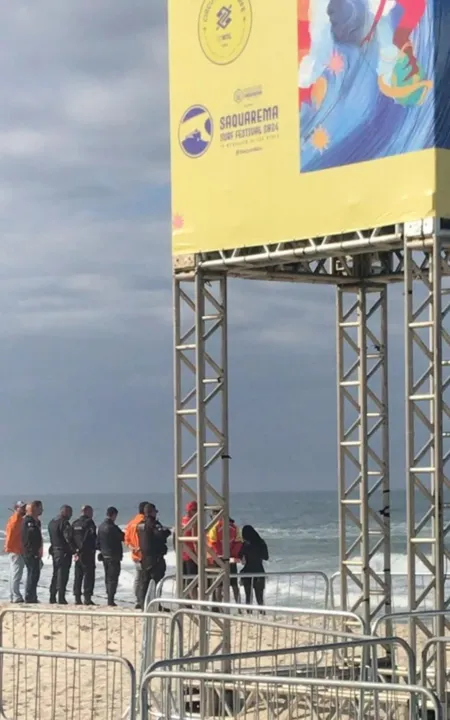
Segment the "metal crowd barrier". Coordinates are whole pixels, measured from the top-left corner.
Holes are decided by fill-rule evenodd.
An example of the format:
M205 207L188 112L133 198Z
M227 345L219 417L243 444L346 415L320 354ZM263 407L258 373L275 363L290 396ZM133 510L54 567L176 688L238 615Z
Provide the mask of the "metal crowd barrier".
M142 720L152 717L168 720L190 718L215 718L219 720L230 718L254 720L287 720L291 718L308 718L316 720L328 720L340 718L347 720L405 720L411 716L411 708L422 707L422 717L426 717L425 709L434 712L434 720L443 720L443 710L434 693L427 689L416 685L320 678L259 676L205 672L165 671L147 672L142 681L140 690L141 706L145 707L149 698L149 711L142 715ZM157 692L152 687L157 681ZM414 720L420 717L416 712Z
M146 670L145 674L163 669L198 670L239 674L258 674L291 677L299 676L336 679L370 680L377 681L379 677L379 651L389 647L391 656L395 654L395 648L401 647L407 658L407 684L416 684L416 662L414 653L404 639L395 637L387 638L360 638L344 641L278 648L270 648L246 652L235 652L201 656L186 656L158 661ZM402 677L397 678L393 669L391 682L401 682ZM371 652L365 653L365 648Z
M94 720L136 720L136 702L137 694L135 669L128 660L113 655L70 653L0 647L0 656L2 663L2 673L0 677L0 715L6 720Z
M365 633L364 621L358 614L346 611L311 608L298 608L266 605L262 606L248 605L239 605L232 603L223 603L207 601L194 600L187 598L182 599L162 597L151 601L145 611L153 612L159 608L171 612L177 609L185 608L203 610L210 610L229 615L248 613L255 617L261 615L273 622L285 622L289 621L300 624L313 624L317 625L321 623L323 627L336 626L342 625L343 630L354 629L356 633L369 634L369 627ZM310 623L305 623L305 618L309 618Z
M286 607L309 607L325 609L329 609L330 591L330 582L328 576L323 571L269 571L263 574L238 575L240 600L245 604L245 595L240 583L244 577L253 581L260 578L265 578L265 603L272 606L280 605ZM159 584L157 590L157 597L176 597L176 575L167 575ZM184 579L187 584L193 578L185 575Z
M207 651L211 654L224 653L225 629L228 629L229 652L238 653L255 652L267 647L276 649L306 645L317 645L333 641L349 641L361 636L339 630L317 626L277 622L271 622L263 616L243 615L227 615L205 610L180 609L171 614L170 637L170 653L167 658L188 657L196 654L200 648L200 618L204 619L202 630L208 637Z
M420 675L420 680L423 685L437 694L438 689L436 685L436 680L435 675L428 672L430 665L434 660L437 654L438 648L443 648L445 655L446 667L450 668L450 659L449 655L450 649L450 636L434 637L425 642L422 648ZM450 698L446 691L443 704L444 706L444 718L450 717ZM448 687L450 679L448 671L446 674L446 686ZM430 658L430 650L435 650Z
M187 632L183 629L179 629L180 642L188 654L211 654L219 652L229 652L233 644L239 643L239 633L233 636L232 627L237 628L236 622L232 625L234 617L246 614L251 618L262 618L271 625L262 631L256 622L246 638L247 647L256 650L262 649L267 641L282 643L282 634L287 629L273 626L311 627L319 629L331 629L346 633L352 630L358 635L364 635L364 622L357 614L347 612L313 609L301 609L265 606L261 608L230 603L215 603L187 599L159 598L150 602L148 610L162 609L169 612L160 612L163 617L173 614L180 609L191 610ZM145 659L147 668L155 659L153 649L156 636L154 612L147 622L146 636L147 642Z
M43 608L36 606L28 608L23 606L11 605L0 611L0 647L25 647L31 651L72 652L91 655L96 654L121 657L132 664L139 676L146 664L142 660L147 650L146 637L148 614L116 609L110 611L87 608L83 609ZM161 629L160 637L153 654L154 658L166 657L168 650L169 627L163 629L163 621L159 613L153 613L152 620L156 629ZM0 657L0 683L2 670Z

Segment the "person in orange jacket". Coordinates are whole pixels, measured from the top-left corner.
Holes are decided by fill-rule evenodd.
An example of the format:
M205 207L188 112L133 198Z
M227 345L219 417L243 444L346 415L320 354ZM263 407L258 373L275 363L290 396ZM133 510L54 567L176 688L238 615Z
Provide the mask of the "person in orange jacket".
M138 531L138 525L144 521L144 509L146 505L151 504L147 501L139 503L137 515L128 523L125 529L125 544L131 549L131 556L135 566L134 592L136 599L135 609L140 609L141 607L139 599L140 597L141 570L142 570L141 563L142 557L139 540Z
M24 568L24 561L22 549L22 526L27 504L21 501L15 503L13 514L10 517L6 526L5 535L5 553L9 554L10 558L10 601L13 603L23 603L24 601L21 593L20 586L22 580Z
M233 519L229 517L230 575L230 586L232 589L234 598L236 603L240 602L239 584L237 574L237 567L236 565L240 558L240 552L242 548L242 538L238 527ZM223 519L220 520L214 524L208 533L207 538L207 542L209 546L219 558L223 557ZM212 558L210 556L210 563L213 564Z

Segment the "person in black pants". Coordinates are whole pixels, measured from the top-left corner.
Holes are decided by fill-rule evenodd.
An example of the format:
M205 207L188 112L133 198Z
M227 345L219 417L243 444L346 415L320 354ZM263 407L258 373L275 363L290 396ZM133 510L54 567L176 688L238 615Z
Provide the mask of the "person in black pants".
M123 549L122 544L124 540L124 534L120 527L115 524L118 514L118 510L114 507L108 507L106 514L106 518L101 524L98 529L97 544L97 548L100 552L98 560L103 561L105 574L105 583L107 595L108 606L116 607L115 599L121 568L121 563L123 556Z
M77 549L73 540L72 528L70 522L72 515L72 508L67 505L63 505L60 510L60 514L49 523L48 529L50 541L50 547L49 552L53 560L53 573L50 586L50 604L56 604L67 605L67 601L65 596L71 568L72 558Z
M41 559L43 543L39 520L39 507L37 503L33 502L27 506L25 515L22 526L22 547L24 560L27 571L27 575L25 591L25 603L38 603L37 594L37 588L40 576L41 566L42 560Z
M263 562L269 560L269 555L267 545L256 530L251 525L245 525L242 530L242 536L243 542L242 547L239 553L240 558L244 564L241 574L246 598L246 604L250 605L252 601L252 589L254 593L258 605L262 606L264 602L265 578L261 577L253 578L245 577L246 574L256 574L263 575L265 571Z
M75 560L74 583L73 592L76 604L82 604L82 588L84 592L84 604L90 606L95 604L92 600L94 590L95 578L95 555L97 544L97 531L96 526L93 520L93 507L86 505L81 508L81 516L72 523L72 528L73 540L77 550L74 560Z
M141 556L141 569L139 596L139 603L141 608L145 610L145 599L150 582L153 580L156 584L162 580L165 575L166 569L165 555L167 554L167 539L171 536L171 531L161 525L157 518L157 510L153 504L147 504L144 509L144 520L137 527Z

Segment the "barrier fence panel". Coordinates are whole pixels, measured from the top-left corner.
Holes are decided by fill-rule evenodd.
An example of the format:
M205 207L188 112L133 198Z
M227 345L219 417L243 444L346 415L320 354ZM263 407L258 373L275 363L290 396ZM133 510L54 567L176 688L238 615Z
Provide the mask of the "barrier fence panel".
M365 629L363 620L358 614L346 611L311 608L301 608L267 605L261 606L193 600L185 598L181 599L164 597L152 600L146 609L149 613L159 610L173 612L178 609L188 608L195 610L211 610L218 613L230 615L243 614L251 614L255 617L262 615L272 622L291 622L297 624L313 624L317 626L320 624L324 627L331 627L334 623L340 629L364 634ZM367 628L367 634L371 628Z
M295 626L332 629L345 633L353 631L357 634L364 634L364 625L362 619L354 613L314 609L300 609L265 606L262 610L253 606L237 605L229 603L211 603L207 601L195 601L186 599L161 598L151 602L148 608L149 612L160 607L173 613L179 609L191 609L187 631L182 630L183 645L186 654L197 654L200 641L203 637L203 653L212 654L229 650L230 642L239 643L239 633L231 640L228 633L229 626L224 625L225 619L243 615L255 618L263 617L266 622L272 624L270 628L262 631L257 623L245 639L246 647L260 649L265 635L270 637L272 632L272 642L280 642L280 630L272 626L281 624ZM208 631L200 625L204 621L203 612L214 612ZM228 646L224 648L224 637L226 637ZM156 635L150 628L148 634ZM153 618L148 625L154 623Z
M272 606L280 605L286 607L309 607L325 609L329 607L330 592L329 587L329 580L326 574L320 571L292 571L281 572L269 571L263 574L247 574L244 579L253 581L265 578L265 603ZM168 575L158 584L157 597L176 597L176 575ZM244 576L239 575L236 589L239 594L239 602L245 603L246 599L242 581ZM192 578L185 576L183 581L188 584ZM233 590L230 595L233 601Z
M28 607L11 605L0 611L0 645L6 648L15 647L25 647L31 650L109 655L119 656L130 662L139 675L141 669L142 654L145 649L146 639L145 629L148 616L144 613L114 609L110 611L94 609L73 609ZM154 613L154 620L158 634L158 641L155 645L154 658L166 657L167 648L165 643L169 636L168 628L163 632L163 621L158 613Z
M410 624L414 624L415 632L417 658L421 658L422 650L426 645L428 640L438 636L438 622L442 617L447 624L450 619L450 610L433 610L423 611L419 611L407 611L399 613L393 613L379 618L373 623L371 634L382 636L387 622L395 635L407 638ZM428 645L427 656L427 674L432 677L435 673L436 659L438 652L443 646L439 643L432 643ZM445 692L439 692L440 700L445 696Z
M325 643L267 649L218 655L182 657L164 660L154 663L146 672L165 669L180 670L200 670L218 672L272 675L291 677L295 676L371 680L379 680L379 661L388 646L391 658L403 653L405 659L404 663L407 670L407 684L416 684L416 662L414 654L406 641L400 638L367 638L361 637L356 640L335 642L331 639ZM396 675L394 668L389 679L394 683L403 681L403 675Z
M144 705L148 695L150 699L147 717L168 718L210 718L223 719L231 717L238 719L259 720L289 720L297 718L307 720L407 720L412 707L424 706L433 712L435 720L443 720L442 707L433 693L422 687L410 685L299 677L294 678L173 671L156 671L145 675L141 687L141 701ZM182 703L178 703L177 697L182 697Z
M437 694L438 690L436 679L436 675L434 671L434 665L438 646L444 650L445 666L446 670L445 683L446 690L450 683L450 636L432 638L428 640L423 644L421 656L420 676L420 680L423 685ZM444 711L444 718L450 718L450 699L447 689L443 698Z
M0 647L0 655L2 662L2 674L0 680L0 713L5 720L124 720L135 720L137 691L135 670L130 662L120 657L97 654L68 653Z
M171 626L170 654L165 657L188 657L198 654L200 646L199 641L199 616L204 617L208 643L208 654L224 653L222 641L226 624L230 641L230 652L235 653L255 652L268 648L277 649L290 647L316 645L328 642L353 641L357 635L336 629L324 628L322 624L316 626L277 622L270 622L265 616L241 615L223 615L212 611L178 610L172 615Z

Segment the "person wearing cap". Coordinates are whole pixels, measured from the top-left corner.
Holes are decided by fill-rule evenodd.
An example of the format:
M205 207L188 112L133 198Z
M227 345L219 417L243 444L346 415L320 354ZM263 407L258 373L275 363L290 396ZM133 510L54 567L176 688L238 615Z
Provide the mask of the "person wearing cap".
M81 508L81 516L72 523L72 534L74 543L77 549L75 556L74 583L73 592L76 604L82 605L82 589L84 593L84 604L88 606L94 605L92 598L94 590L95 580L95 557L97 542L97 530L93 518L94 511L91 505L86 505Z
M144 510L146 506L151 504L147 501L139 502L138 512L132 520L130 520L125 529L125 543L130 549L133 562L135 566L134 591L136 602L135 609L140 609L140 593L141 567L142 554L139 546L138 527L144 520Z
M14 506L14 512L10 517L6 526L5 533L5 553L9 554L10 558L10 601L13 603L23 603L23 597L20 590L20 586L22 579L25 565L24 561L22 543L22 525L26 510L26 504L22 501L17 501Z

